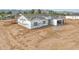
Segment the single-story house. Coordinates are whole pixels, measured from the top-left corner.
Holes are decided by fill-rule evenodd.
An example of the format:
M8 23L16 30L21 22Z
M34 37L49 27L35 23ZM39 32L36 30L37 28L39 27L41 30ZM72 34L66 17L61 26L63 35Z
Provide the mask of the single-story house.
M17 22L19 24L30 29L44 27L42 26L52 25L56 26L65 24L64 23L64 19L62 17L54 16L56 17L51 16L47 16L43 15L42 16L40 15L36 15L28 17L26 16L21 15L18 19Z
M79 19L79 16L77 15L72 15L68 16L65 16L65 19Z
M43 17L39 16L33 16L27 17L26 15L26 17L22 15L17 21L18 23L19 24L30 29L37 28L45 26L49 25L48 24L48 20Z

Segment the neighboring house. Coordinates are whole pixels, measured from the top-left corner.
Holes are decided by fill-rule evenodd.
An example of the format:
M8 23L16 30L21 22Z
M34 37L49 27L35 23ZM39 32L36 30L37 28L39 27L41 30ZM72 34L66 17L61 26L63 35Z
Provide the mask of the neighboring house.
M38 28L49 25L49 24L52 25L58 26L59 25L63 25L64 23L64 19L62 17L58 17L57 15L57 17L53 17L45 15L41 15L31 16L29 17L21 15L21 17L17 20L18 24L19 24L30 29L37 28Z
M65 16L65 19L79 19L79 16L77 15L73 15L69 16Z
M28 17L22 16L18 19L17 23L18 21L18 25L19 24L30 29L37 28L41 27L49 25L48 24L48 20L43 17L39 16L34 16Z

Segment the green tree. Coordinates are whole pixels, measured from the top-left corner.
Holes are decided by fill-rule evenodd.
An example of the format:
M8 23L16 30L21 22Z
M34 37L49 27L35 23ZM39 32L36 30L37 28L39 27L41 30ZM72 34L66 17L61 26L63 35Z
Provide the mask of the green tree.
M6 14L5 12L0 12L0 19L3 20Z
M31 11L31 14L34 14L35 10L33 8Z
M24 11L24 14L27 14L27 11Z
M12 12L10 11L8 12L6 13L8 14L12 14Z
M49 14L52 15L55 13L54 11L50 10L49 9Z
M38 10L38 14L41 14L41 10L39 8Z

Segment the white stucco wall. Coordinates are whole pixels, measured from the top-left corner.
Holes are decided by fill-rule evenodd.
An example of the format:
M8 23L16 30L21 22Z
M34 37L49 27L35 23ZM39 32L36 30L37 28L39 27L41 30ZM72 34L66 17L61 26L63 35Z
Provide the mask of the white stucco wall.
M45 20L35 20L31 21L31 26L32 24L31 28L37 28L45 26L49 25L48 24L48 20L44 19ZM36 26L34 26L34 22L38 22L38 25ZM43 21L45 21L45 24L43 24Z
M23 16L22 16L18 19L17 23L18 21L18 24L27 28L31 29L31 23L32 22L28 21L28 19ZM26 20L21 20L24 19Z
M50 19L50 23L51 25L55 25L56 27L57 23L57 20L56 19L52 19L51 21Z

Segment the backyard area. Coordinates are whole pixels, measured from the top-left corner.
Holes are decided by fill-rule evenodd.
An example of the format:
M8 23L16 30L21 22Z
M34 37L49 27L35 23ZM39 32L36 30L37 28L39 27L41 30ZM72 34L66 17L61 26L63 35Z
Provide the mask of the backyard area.
M61 49L61 50L65 49L66 50L71 49L69 50L79 49L79 20L65 20L65 24L61 26L48 26L36 29L33 29L31 30L19 25L12 20L13 21L3 20L1 21L0 22L0 49L9 50L7 49L15 50L15 49L19 50L17 49L22 50L27 50L25 49L32 50L37 50L35 49L39 50L43 49L44 50L49 50L47 49L53 50L57 50Z

